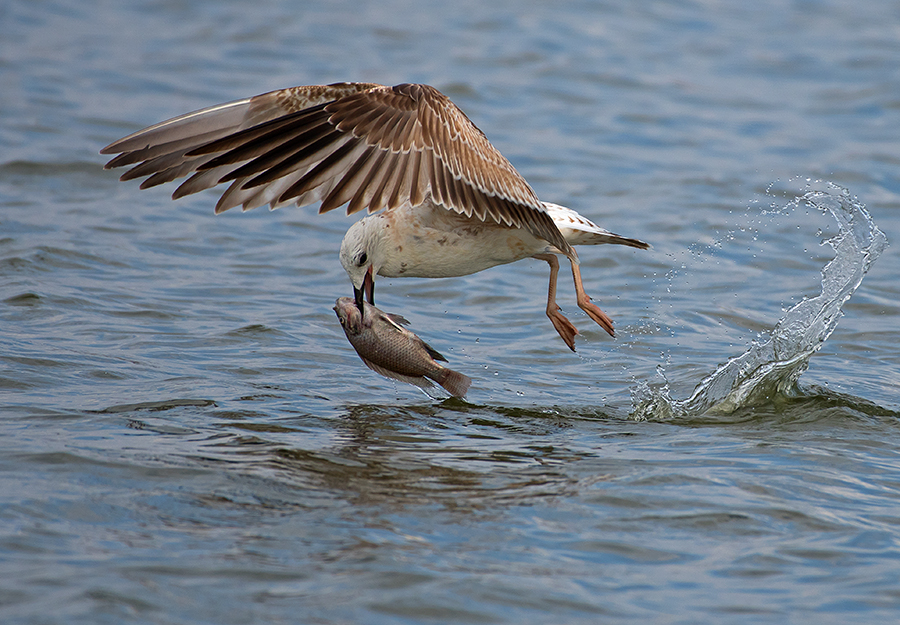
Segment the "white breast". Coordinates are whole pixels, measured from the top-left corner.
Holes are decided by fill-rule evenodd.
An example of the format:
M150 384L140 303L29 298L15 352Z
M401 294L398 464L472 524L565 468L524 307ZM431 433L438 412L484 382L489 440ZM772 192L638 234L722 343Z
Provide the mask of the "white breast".
M365 218L380 221L382 266L377 273L386 277L424 277L433 278L469 275L491 267L512 262L554 249L545 241L522 229L507 227L470 218L426 202L418 207L404 207Z

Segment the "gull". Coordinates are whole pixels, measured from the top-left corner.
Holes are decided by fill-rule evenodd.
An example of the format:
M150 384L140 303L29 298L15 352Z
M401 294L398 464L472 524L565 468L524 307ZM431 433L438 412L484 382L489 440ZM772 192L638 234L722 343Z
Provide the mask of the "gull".
M142 178L142 190L188 176L173 192L173 200L229 182L215 206L216 214L240 205L244 211L268 204L273 209L292 203L302 206L320 201L320 214L347 204L347 215L366 210L369 214L349 227L340 247L340 260L352 283L356 303L361 312L366 301L374 306L374 276L435 278L462 276L530 257L549 263L550 273L546 314L567 346L574 351L577 328L564 316L556 302L558 254L570 260L578 306L613 337L613 322L584 291L575 244L619 244L647 250L647 243L608 232L569 208L541 201L530 185L454 103L434 87L422 84L400 84L393 87L370 83L339 83L282 89L188 113L135 132L103 148L100 154L117 154L105 167L134 166L121 176L121 181Z

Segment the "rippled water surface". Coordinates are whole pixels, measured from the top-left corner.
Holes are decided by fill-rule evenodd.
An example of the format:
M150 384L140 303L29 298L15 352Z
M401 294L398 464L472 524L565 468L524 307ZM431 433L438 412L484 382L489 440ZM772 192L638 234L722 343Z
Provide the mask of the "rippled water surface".
M882 623L900 619L900 293L896 233L900 224L900 8L888 1L572 3L436 2L83 2L35 0L0 8L0 611L5 623ZM560 303L582 332L573 355L544 316L547 264L529 260L455 280L380 280L379 307L408 317L414 330L475 381L466 400L437 400L366 370L347 342L330 306L351 291L336 254L349 218L308 208L213 215L216 194L202 193L173 203L166 188L143 191L103 169L99 148L124 135L179 113L289 85L341 81L429 82L451 96L547 200L570 206L606 228L651 242L652 250L581 249L586 288L618 324L614 341L577 309L569 282L561 282Z

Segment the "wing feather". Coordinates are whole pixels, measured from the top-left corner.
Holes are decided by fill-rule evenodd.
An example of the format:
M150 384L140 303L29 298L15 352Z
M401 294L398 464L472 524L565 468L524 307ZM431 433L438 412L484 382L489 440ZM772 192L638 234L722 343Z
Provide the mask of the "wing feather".
M415 83L390 87L368 83L341 83L321 86L294 87L204 109L157 124L108 145L101 153L117 154L106 167L133 166L122 179L148 177L141 186L150 186L189 176L172 195L177 198L226 182L232 182L217 205L217 212L240 204L247 210L266 200L273 208L291 201L301 204L322 200L322 213L347 203L347 212L391 210L408 203L417 205L429 198L444 208L480 220L526 229L551 243L575 261L577 257L532 188L461 110L435 88Z
M359 180L367 175L370 168L374 165L376 150L374 146L366 146L362 154L347 170L323 202L319 210L320 214L335 209L352 200L357 194ZM350 214L350 207L348 206L348 214Z
M295 196L299 197L311 190L336 178L341 172L345 171L348 164L355 163L366 147L358 141L350 140L345 140L343 145L328 154L324 159L320 160L301 177L282 194L283 199L290 199ZM255 181L249 181L246 186L256 185Z
M304 145L294 152L273 166L264 170L244 184L248 187L264 185L272 182L289 174L302 169L306 169L326 158L335 151L341 149L344 144L351 142L353 138L330 129L312 141L303 140Z

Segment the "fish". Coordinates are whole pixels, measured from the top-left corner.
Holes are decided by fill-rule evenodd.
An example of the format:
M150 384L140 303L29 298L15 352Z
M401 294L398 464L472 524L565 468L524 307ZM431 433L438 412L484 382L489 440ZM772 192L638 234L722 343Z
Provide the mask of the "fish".
M382 311L371 304L364 304L362 313L354 298L342 297L336 300L334 310L349 341L365 364L374 371L386 377L408 383L424 389L433 388L433 380L454 397L463 398L473 381L467 376L443 366L436 361L448 362L446 358L416 335L402 326L410 323L402 316Z

